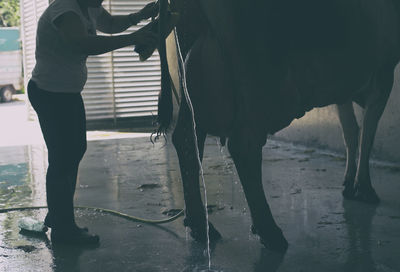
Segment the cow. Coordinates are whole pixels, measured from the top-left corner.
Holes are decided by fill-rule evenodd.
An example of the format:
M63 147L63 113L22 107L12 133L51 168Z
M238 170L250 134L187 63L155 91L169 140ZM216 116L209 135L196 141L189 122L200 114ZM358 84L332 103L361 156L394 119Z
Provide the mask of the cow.
M228 148L236 167L251 214L253 233L257 234L265 247L281 252L287 251L288 243L272 215L264 193L261 170L262 150L268 136L284 128L313 108L336 104L345 144L347 157L342 196L372 204L379 204L379 198L372 186L369 171L369 159L379 119L383 112L393 85L394 70L400 58L400 2L396 0L247 0L171 0L171 10L180 14L175 31L178 51L181 58L180 77L183 93L177 122L171 138L178 155L184 191L185 215L184 224L190 228L192 237L198 241L217 240L222 236L211 223L206 221L206 212L200 195L198 154L202 160L206 134L215 135L228 140ZM163 132L170 126L172 98L170 92L161 94L159 101L159 113L160 127ZM364 109L362 124L359 129L354 113L353 101Z

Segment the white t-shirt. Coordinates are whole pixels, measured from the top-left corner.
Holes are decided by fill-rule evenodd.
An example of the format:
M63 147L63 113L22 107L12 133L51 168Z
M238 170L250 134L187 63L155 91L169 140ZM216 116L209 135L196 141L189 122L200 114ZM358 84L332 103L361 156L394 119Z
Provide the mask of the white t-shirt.
M47 91L65 93L78 93L82 91L87 79L87 72L86 61L88 56L79 52L67 44L62 38L59 31L55 25L54 22L59 16L67 12L71 11L77 14L81 19L89 35L96 35L96 21L98 16L102 11L102 7L88 9L90 21L84 16L76 0L54 0L49 6L42 15L39 20L37 30L35 58L36 56L36 65L32 72L32 80L35 81L38 87Z

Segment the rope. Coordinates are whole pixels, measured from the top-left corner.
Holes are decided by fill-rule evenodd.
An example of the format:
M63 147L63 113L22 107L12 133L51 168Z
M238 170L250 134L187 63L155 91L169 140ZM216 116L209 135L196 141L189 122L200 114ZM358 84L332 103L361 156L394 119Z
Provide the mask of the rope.
M130 221L145 223L150 224L161 224L171 222L175 220L184 214L184 210L179 210L179 212L175 215L169 218L157 220L148 219L144 219L113 210L109 209L95 207L79 206L75 206L75 209L81 209L92 210L112 215L120 217L126 219ZM49 207L45 206L28 206L26 207L16 207L10 208L0 209L0 214L15 211L35 210L38 209L46 209Z

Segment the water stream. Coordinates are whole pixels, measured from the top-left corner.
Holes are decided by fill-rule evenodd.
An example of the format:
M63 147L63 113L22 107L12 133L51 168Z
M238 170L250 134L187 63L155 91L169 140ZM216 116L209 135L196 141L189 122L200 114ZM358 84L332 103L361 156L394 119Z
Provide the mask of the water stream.
M210 242L209 231L208 214L207 205L208 207L207 198L207 193L202 164L200 157L200 155L196 130L196 126L195 117L193 106L187 89L186 78L186 74L183 57L180 49L179 40L176 34L175 37L178 47L177 45L178 54L180 61L182 65L183 89L186 101L190 110L193 124L193 132L196 154L200 171L200 175L201 179L204 189L204 204L206 219L206 223L207 245L207 252L206 252L208 259L208 271L212 271L211 268L211 263Z
M224 163L224 167L225 171L233 177L231 185L231 207L232 209L235 204L235 183L236 185L239 179L236 172L233 168L231 164L230 165L229 160L226 154L225 153L225 149L220 142L219 139L216 139L216 142L220 151L221 156Z

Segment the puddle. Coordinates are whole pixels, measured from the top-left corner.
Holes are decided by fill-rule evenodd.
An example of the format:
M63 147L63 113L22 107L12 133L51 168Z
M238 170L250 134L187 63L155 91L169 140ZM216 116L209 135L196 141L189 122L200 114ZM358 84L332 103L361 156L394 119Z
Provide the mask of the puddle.
M161 186L160 184L156 183L149 183L147 184L143 184L137 187L137 189L146 190L144 189L149 189L160 188Z
M180 272L230 272L219 268L214 267L202 266L190 266L185 268Z

